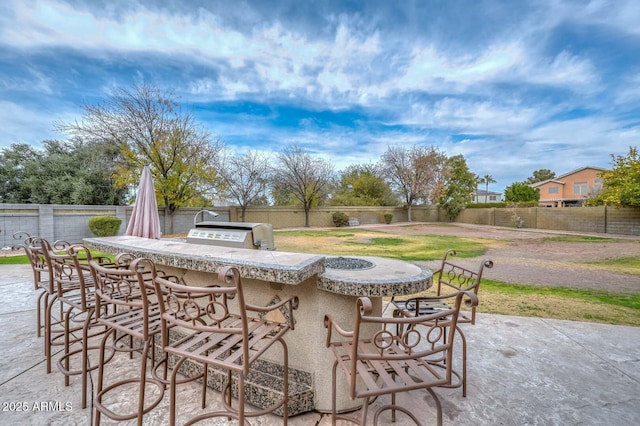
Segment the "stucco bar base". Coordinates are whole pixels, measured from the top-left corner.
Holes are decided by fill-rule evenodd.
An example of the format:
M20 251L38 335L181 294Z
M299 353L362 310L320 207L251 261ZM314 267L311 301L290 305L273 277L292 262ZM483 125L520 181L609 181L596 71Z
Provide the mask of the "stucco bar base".
M326 346L326 330L324 326L324 316L329 313L344 329L350 329L353 322L356 301L359 296L370 296L374 307L374 315L382 312L382 295L407 294L421 291L431 286L431 273L409 263L366 257L370 260L379 261L380 265L367 271L343 273L334 270L328 271L325 278L325 257L309 254L239 249L191 244L169 240L151 240L133 237L86 238L85 243L92 248L112 253L128 252L138 256L150 258L166 272L181 277L189 285L210 285L217 282L217 271L224 265L238 266L242 277L246 301L252 304L265 306L275 301L296 295L299 299L299 309L293 312L295 328L284 337L288 346L290 368L295 377L310 377L313 394L313 404L307 401L302 404L305 408L311 407L320 412L331 412L331 374L334 358ZM349 399L346 383L338 382L337 408L340 412L359 408L359 401ZM280 353L267 354L275 364L280 357ZM289 405L291 412L299 413L302 408ZM276 313L276 321L285 319Z

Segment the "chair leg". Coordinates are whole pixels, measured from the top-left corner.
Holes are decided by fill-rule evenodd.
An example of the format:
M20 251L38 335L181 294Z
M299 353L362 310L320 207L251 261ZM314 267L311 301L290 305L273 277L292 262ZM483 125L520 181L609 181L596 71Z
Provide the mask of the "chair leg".
M288 350L286 343L283 339L279 339L283 347L283 391L284 395L283 406L283 425L287 426L288 422L288 415L289 387Z
M170 413L169 426L175 426L176 416L176 389L177 375L180 368L187 358L182 357L174 366L171 374L170 387Z
M134 378L127 375L119 380L113 381L105 387L104 382L104 368L114 356L118 352L126 351L131 352L127 346L122 346L122 341L127 335L118 336L115 329L109 328L101 342L97 392L94 402L96 409L96 418L99 419L102 414L115 421L126 421L135 420L137 425L142 426L144 422L144 415L154 409L163 400L166 387L164 382L153 377L147 375L150 348L153 342L152 336L145 340L142 345L135 350L140 352L139 375ZM108 395L118 394L122 395L125 391L121 386L130 386L135 384L138 389L138 398L135 410L128 412L117 412L113 409L123 408L113 404L103 403L105 399L109 401ZM150 404L146 399L146 389L149 384L156 385L159 393ZM111 353L108 359L105 358L106 342L113 337L113 342L109 349ZM132 402L136 400L132 398L128 399Z
M233 399L232 392L232 374L230 370L227 370L227 383L225 387L223 392L223 396L225 400L225 402L230 412L232 409L232 403Z
M98 380L97 384L96 395L100 394L103 388L103 384L105 361L105 356L106 344L111 335L115 335L115 329L111 329L107 331L101 340L99 353ZM98 426L100 425L101 417L101 411L95 408L95 425Z
M442 407L438 397L434 390L430 388L427 388L427 390L432 396L436 405L437 415L437 424L438 426L442 426Z
M245 425L245 414L244 410L245 402L245 375L242 373L238 373L238 421L239 425Z
M201 400L201 408L205 410L206 404L206 393L208 377L208 365L204 363L203 368L203 382Z
M64 319L64 348L63 353L67 355L70 351L70 319L72 310L70 307L65 314ZM70 362L69 357L64 356L64 367L67 372L70 368ZM65 386L69 386L70 382L70 377L67 375L65 375ZM84 406L81 408L85 408Z
M137 426L143 426L144 405L145 401L146 379L147 363L147 359L150 343L151 337L145 341L143 346L141 355L140 372L140 385L138 407Z
M83 409L87 407L87 397L88 379L89 359L88 350L89 344L88 339L89 331L91 320L93 317L93 310L91 309L85 313L87 316L83 325L82 348L82 373L81 371L82 379L82 407Z
M336 416L337 414L336 409L336 395L337 391L336 380L337 376L336 372L337 366L337 361L335 361L332 370L332 411L331 416L332 426L336 426Z
M467 349L466 338L464 334L458 327L456 327L462 343L462 393L463 397L466 397L467 381L466 382L467 372L466 360L467 356Z
M368 409L371 402L371 397L367 397L363 399L363 402L361 410L361 416L360 425L363 426L367 425Z
M43 326L42 319L43 310L45 310L46 303L48 302L48 294L46 291L42 291L37 300L37 336L40 337L42 336L42 330Z
M46 361L46 372L51 374L51 331L52 323L51 319L52 301L48 301L46 305L45 312L44 325L45 329L44 344L45 348L44 349Z
M392 405L394 408L392 408L392 422L395 423L396 421L396 409L395 411L396 401L396 394L392 392L391 397Z

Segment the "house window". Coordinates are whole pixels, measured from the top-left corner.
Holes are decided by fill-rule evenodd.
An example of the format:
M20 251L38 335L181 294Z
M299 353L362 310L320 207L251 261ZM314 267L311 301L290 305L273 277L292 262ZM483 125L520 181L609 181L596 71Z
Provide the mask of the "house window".
M551 194L558 194L559 192L559 187L549 187L548 189L548 193Z
M494 201L496 201L496 197L495 195L491 195L490 197L489 195L489 200Z
M586 181L581 181L583 182L575 182L574 185L574 194L580 194L587 195L588 193L588 185Z
M594 192L597 193L602 189L603 179L601 178L596 178L594 181Z

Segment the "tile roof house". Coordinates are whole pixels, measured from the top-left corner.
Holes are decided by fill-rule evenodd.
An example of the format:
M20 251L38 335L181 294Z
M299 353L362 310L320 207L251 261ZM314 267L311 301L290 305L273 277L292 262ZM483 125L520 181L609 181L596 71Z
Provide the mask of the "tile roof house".
M602 188L602 180L601 173L607 170L600 168L587 166L572 171L552 179L547 180L530 185L540 190L539 206L544 207L569 207L582 206L585 200L598 194Z

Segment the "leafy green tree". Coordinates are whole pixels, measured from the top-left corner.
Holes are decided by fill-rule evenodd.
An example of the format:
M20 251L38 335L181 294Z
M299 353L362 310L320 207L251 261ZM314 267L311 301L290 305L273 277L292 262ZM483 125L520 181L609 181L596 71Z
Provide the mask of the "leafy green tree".
M611 156L613 169L603 172L603 189L599 194L588 202L589 205L603 204L608 205L613 205L617 207L640 207L640 157L637 147L630 147L627 156Z
M388 185L383 176L379 166L372 164L364 165L351 165L341 172L338 187L334 193L331 202L332 205L358 206L388 206L397 205L398 202Z
M456 155L448 159L446 163L446 170L443 190L439 202L440 207L444 208L449 220L454 220L458 215L466 206L477 187L477 176L469 170L465 158L461 155Z
M27 144L13 144L8 148L4 148L0 153L0 182L4 183L0 188L0 203L31 203L29 189L25 184L26 178L38 170L42 155L42 153L37 151L31 146Z
M104 102L93 105L84 105L85 113L81 121L57 124L58 130L89 140L116 144L120 150L123 160L115 176L116 183L123 186L134 187L138 184L140 173L145 165L149 165L153 175L157 199L168 215L172 215L178 207L192 204L195 199L199 201L215 190L218 180L215 165L216 158L222 146L220 140L213 137L195 122L191 114L183 111L171 93L164 92L158 88L146 85L134 86L132 90L119 88ZM174 231L167 229L169 234Z
M287 148L277 155L279 165L273 170L272 185L278 197L284 199L286 194L292 194L305 210L305 227L309 227L309 212L312 207L320 205L326 198L333 179L333 166L319 158L315 158L305 151L298 145Z
M482 178L480 176L476 175L474 176L475 182L475 194L476 194L474 202L479 203L478 196L477 194L479 193L479 186L480 186L482 182Z
M418 145L409 147L399 146L389 146L382 157L382 163L386 178L390 181L390 186L400 194L408 209L408 221L412 220L411 208L419 200L429 203L434 204L439 200L443 184L445 164L447 159L446 155L434 148Z
M3 151L0 162L8 161L6 169L3 164L0 174L10 173L7 189L12 192L2 202L57 204L119 205L124 201L125 189L114 186L112 176L117 155L112 146L95 143L86 143L77 139L67 142L50 140L43 142L43 149L38 151L26 145L12 145L12 149Z
M525 182L516 182L509 186L505 190L505 201L510 203L527 202L535 202L539 201L540 196L540 192L538 188L534 188L530 185Z
M528 178L524 183L532 184L556 178L555 172L548 169L538 169L532 173L532 176Z

